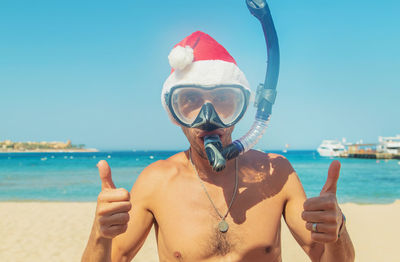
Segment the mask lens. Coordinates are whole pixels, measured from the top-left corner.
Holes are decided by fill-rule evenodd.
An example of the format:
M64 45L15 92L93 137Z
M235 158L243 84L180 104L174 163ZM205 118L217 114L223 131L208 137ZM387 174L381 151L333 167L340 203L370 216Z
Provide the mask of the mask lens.
M217 88L211 91L212 98L210 102L212 103L222 122L227 125L230 124L236 120L244 109L245 101L245 97L241 89L237 88Z
M175 114L180 120L186 124L191 124L197 116L200 111L203 104L204 104L203 95L200 91L195 88L179 88L174 91L172 95L172 106Z
M237 87L218 87L210 89L211 88L191 87L182 87L174 90L172 94L171 101L172 108L176 117L178 117L180 121L188 125L192 124L198 115L202 107L206 103L211 103L222 122L226 125L228 125L235 121L240 115L244 109L245 103L245 96L242 90Z

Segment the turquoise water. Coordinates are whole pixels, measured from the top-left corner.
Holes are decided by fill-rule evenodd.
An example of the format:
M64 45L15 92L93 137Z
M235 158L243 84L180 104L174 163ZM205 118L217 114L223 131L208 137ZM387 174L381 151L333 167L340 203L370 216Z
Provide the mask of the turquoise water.
M101 187L96 164L100 159L106 159L112 168L114 181L117 187L123 187L129 190L142 170L151 163L157 160L167 158L177 152L169 151L143 151L139 152L123 151L119 152L71 153L18 153L0 154L0 201L14 200L19 201L31 200L48 201L95 201ZM375 203L388 203L400 198L400 160L379 161L366 159L340 159L342 166L338 187L338 198L340 202ZM309 197L317 196L325 182L328 168L332 159L319 157L318 153L314 151L290 151L286 153L278 152L288 158L297 172Z

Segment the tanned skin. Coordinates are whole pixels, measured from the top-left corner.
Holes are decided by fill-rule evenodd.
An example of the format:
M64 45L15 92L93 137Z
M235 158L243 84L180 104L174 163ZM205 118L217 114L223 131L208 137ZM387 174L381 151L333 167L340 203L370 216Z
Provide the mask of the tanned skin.
M338 239L339 229L342 223L342 215L336 200L336 185L339 175L340 164L337 160L332 163L328 173L328 178L319 197L307 199L299 179L289 162L283 156L251 150L235 160L228 161L226 169L217 173L212 171L204 152L203 139L205 135L218 134L224 146L231 143L233 127L206 133L198 129L182 128L191 145L190 149L194 165L216 207L222 215L226 212L234 191L235 179L235 161L238 161L238 192L226 220L230 229L225 233L219 232L217 228L220 219L206 195L190 162L188 151L179 153L165 160L157 161L146 168L140 175L130 193L123 189L116 189L111 178L111 170L106 162L102 161L98 164L102 185L102 191L99 195L97 208L92 232L81 261L130 261L140 249L154 224L156 234L160 261L281 261L281 217L283 216L294 237L312 261L354 261L354 249L345 227L341 231L341 235ZM318 233L311 232L312 222L318 222Z

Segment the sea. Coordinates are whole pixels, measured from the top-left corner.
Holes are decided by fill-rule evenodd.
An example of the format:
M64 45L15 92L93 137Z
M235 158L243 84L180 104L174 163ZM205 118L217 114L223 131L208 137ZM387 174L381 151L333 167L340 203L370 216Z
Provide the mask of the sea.
M151 163L161 159L166 159L178 151L112 151L108 152L52 153L0 153L0 201L70 201L77 202L96 201L101 185L96 165L98 161L103 159L107 160L112 170L113 180L117 187L123 187L130 190L141 171ZM400 160L351 159L340 158L342 166L338 186L337 198L340 203L350 202L364 204L379 203L390 203L400 198ZM283 155L289 160L299 176L308 197L318 196L325 182L329 165L334 158L320 157L316 151L289 150L285 153L281 151L269 151Z

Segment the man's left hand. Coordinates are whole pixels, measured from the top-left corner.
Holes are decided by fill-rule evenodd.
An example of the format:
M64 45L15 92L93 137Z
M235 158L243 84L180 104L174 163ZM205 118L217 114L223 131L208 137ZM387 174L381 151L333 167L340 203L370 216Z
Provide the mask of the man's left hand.
M304 210L301 217L306 221L306 227L311 233L312 240L317 242L326 243L336 242L338 238L338 234L343 221L342 213L338 205L336 197L337 186L337 182L339 178L340 168L340 161L335 160L330 165L326 182L321 191L320 196L307 199L304 203Z

